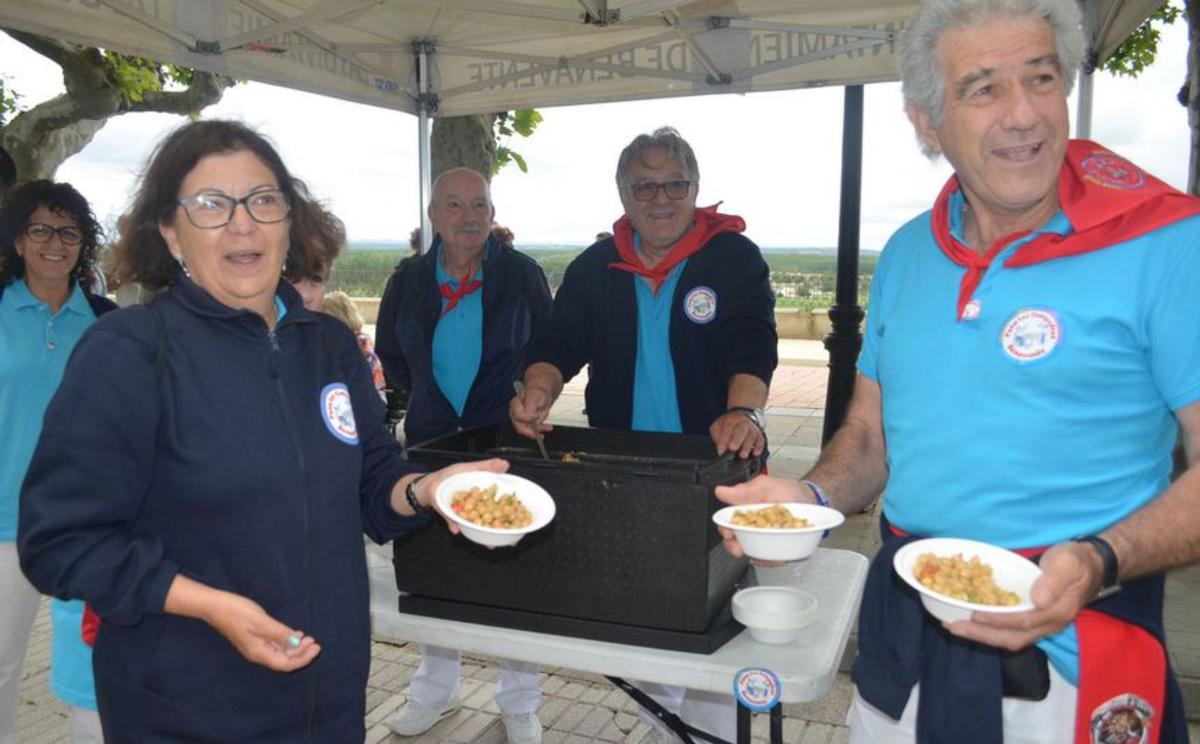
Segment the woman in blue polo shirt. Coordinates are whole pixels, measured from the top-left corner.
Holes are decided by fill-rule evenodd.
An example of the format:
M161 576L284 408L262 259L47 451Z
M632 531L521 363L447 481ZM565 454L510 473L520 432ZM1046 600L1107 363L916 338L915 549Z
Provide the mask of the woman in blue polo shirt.
M15 544L19 490L41 430L44 412L61 379L66 361L82 333L100 315L116 307L112 302L90 293L101 233L87 200L69 184L40 180L27 183L8 193L0 209L0 416L5 428L4 444L0 448L0 742L10 742L15 724L22 664L40 597L20 571ZM75 742L101 741L91 669L91 650L81 639L82 602L55 600L50 607L54 631L51 674L51 691L69 705Z

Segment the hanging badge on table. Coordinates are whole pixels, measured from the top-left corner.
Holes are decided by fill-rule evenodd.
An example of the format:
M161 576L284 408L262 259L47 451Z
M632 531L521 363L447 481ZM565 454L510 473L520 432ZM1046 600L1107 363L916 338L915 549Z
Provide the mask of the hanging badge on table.
M758 712L766 712L778 704L781 694L781 684L777 675L769 669L754 667L740 669L734 676L733 689L735 696L740 703L751 710Z

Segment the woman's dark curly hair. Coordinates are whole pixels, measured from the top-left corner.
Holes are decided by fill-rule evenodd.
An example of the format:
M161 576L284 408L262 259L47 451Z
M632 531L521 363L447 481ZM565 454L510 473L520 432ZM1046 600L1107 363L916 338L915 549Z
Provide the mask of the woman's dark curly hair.
M246 151L258 157L273 173L290 206L290 242L285 265L301 274L307 274L313 266L333 259L324 246L323 235L313 235L327 226L325 222L312 218L311 206L313 202L304 184L290 174L276 150L267 139L242 123L224 120L202 120L184 124L169 135L152 154L130 208L118 221L119 238L113 252L113 272L118 283L137 282L152 288L160 288L172 283L182 271L171 255L159 230L160 224L172 225L178 217L177 202L182 182L201 160L210 155ZM333 256L340 247L333 248Z
M29 223L29 219L39 206L45 206L53 212L74 219L83 235L78 261L71 273L86 292L92 290L93 276L92 268L97 262L103 232L87 200L71 184L46 180L35 180L18 185L6 193L0 203L0 286L6 285L25 275L25 262L16 249L16 242Z

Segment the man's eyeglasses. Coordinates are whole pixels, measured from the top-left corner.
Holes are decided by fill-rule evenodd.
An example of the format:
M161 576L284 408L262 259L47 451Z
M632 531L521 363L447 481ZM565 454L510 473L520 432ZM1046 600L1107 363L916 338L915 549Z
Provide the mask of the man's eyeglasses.
M243 205L252 219L261 224L279 223L286 218L290 210L290 206L284 193L277 189L267 189L254 192L238 199L223 194L204 192L178 199L177 204L183 208L191 224L198 228L213 229L225 226L232 220L238 205Z
M31 240L38 243L44 243L49 242L52 236L57 234L61 243L65 245L79 245L83 240L83 234L80 228L73 226L56 227L42 223L30 223L25 228L24 233Z
M635 199L639 201L650 201L656 197L660 189L664 192L669 199L678 200L686 197L693 182L688 180L674 180L663 183L649 182L641 182L628 185L627 187Z

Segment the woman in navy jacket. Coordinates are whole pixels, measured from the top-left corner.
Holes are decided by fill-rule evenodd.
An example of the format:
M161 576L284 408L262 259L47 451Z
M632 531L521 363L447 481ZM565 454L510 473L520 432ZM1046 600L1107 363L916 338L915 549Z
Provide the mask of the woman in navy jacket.
M178 741L347 742L363 740L369 649L368 583L361 534L384 541L418 525L445 470L423 479L382 426L383 408L351 333L336 319L308 311L282 276L285 261L306 266L318 258L296 212L313 206L267 141L241 124L204 120L186 125L168 137L152 157L131 211L123 218L116 260L121 278L170 288L149 305L108 314L81 339L46 417L45 427L22 491L18 543L22 567L34 585L51 595L86 599L102 619L93 656L98 700L106 742Z

